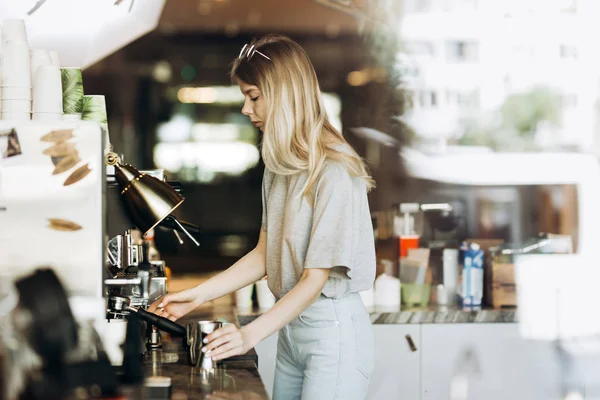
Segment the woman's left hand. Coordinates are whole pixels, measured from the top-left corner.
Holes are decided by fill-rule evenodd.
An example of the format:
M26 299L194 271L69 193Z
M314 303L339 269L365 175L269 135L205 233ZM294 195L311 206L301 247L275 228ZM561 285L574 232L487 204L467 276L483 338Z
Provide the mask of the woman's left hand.
M201 349L215 361L246 353L254 346L248 334L243 328L241 330L231 323L225 326L208 335L205 339L206 345Z

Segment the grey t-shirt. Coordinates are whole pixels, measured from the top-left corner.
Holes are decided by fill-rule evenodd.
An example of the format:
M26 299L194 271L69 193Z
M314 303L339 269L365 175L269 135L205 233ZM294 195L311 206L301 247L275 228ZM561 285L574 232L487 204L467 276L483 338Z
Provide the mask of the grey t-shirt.
M269 288L279 300L298 283L305 268L332 268L330 276L322 291L323 296L338 298L348 293L363 291L373 287L376 263L373 230L368 202L366 185L363 179L352 177L342 164L332 161L326 161L322 174L316 185L313 205L309 204L301 192L308 175L304 172L289 176L279 175L265 169L262 186L263 194L262 228L267 232L266 267Z

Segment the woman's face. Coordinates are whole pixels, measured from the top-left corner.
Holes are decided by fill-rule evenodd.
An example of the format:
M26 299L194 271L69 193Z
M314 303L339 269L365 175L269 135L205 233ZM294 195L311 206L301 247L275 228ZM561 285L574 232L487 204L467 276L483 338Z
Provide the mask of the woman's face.
M264 119L266 115L264 99L262 94L258 87L239 80L240 89L244 95L245 99L244 105L242 109L242 113L248 116L253 124L262 131L265 121Z

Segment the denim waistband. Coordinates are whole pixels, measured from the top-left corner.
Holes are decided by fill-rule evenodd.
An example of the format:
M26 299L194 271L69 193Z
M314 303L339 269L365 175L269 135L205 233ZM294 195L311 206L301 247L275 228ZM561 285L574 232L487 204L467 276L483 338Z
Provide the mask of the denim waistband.
M348 293L338 298L328 297L322 294L315 300L315 303L318 302L330 300L334 300L336 302L353 302L358 301L362 302L362 300L359 294L355 292L351 292L353 293Z

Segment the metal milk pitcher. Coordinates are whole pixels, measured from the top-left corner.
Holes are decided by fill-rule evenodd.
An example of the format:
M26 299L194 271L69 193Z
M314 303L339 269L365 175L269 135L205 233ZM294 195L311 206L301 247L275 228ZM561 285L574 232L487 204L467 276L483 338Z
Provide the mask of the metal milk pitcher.
M201 351L204 344L203 341L206 336L223 326L223 322L213 321L198 321L186 325L187 335L187 343L189 347L189 360L190 364L201 370L212 370L216 368L216 361L212 360L212 358Z

